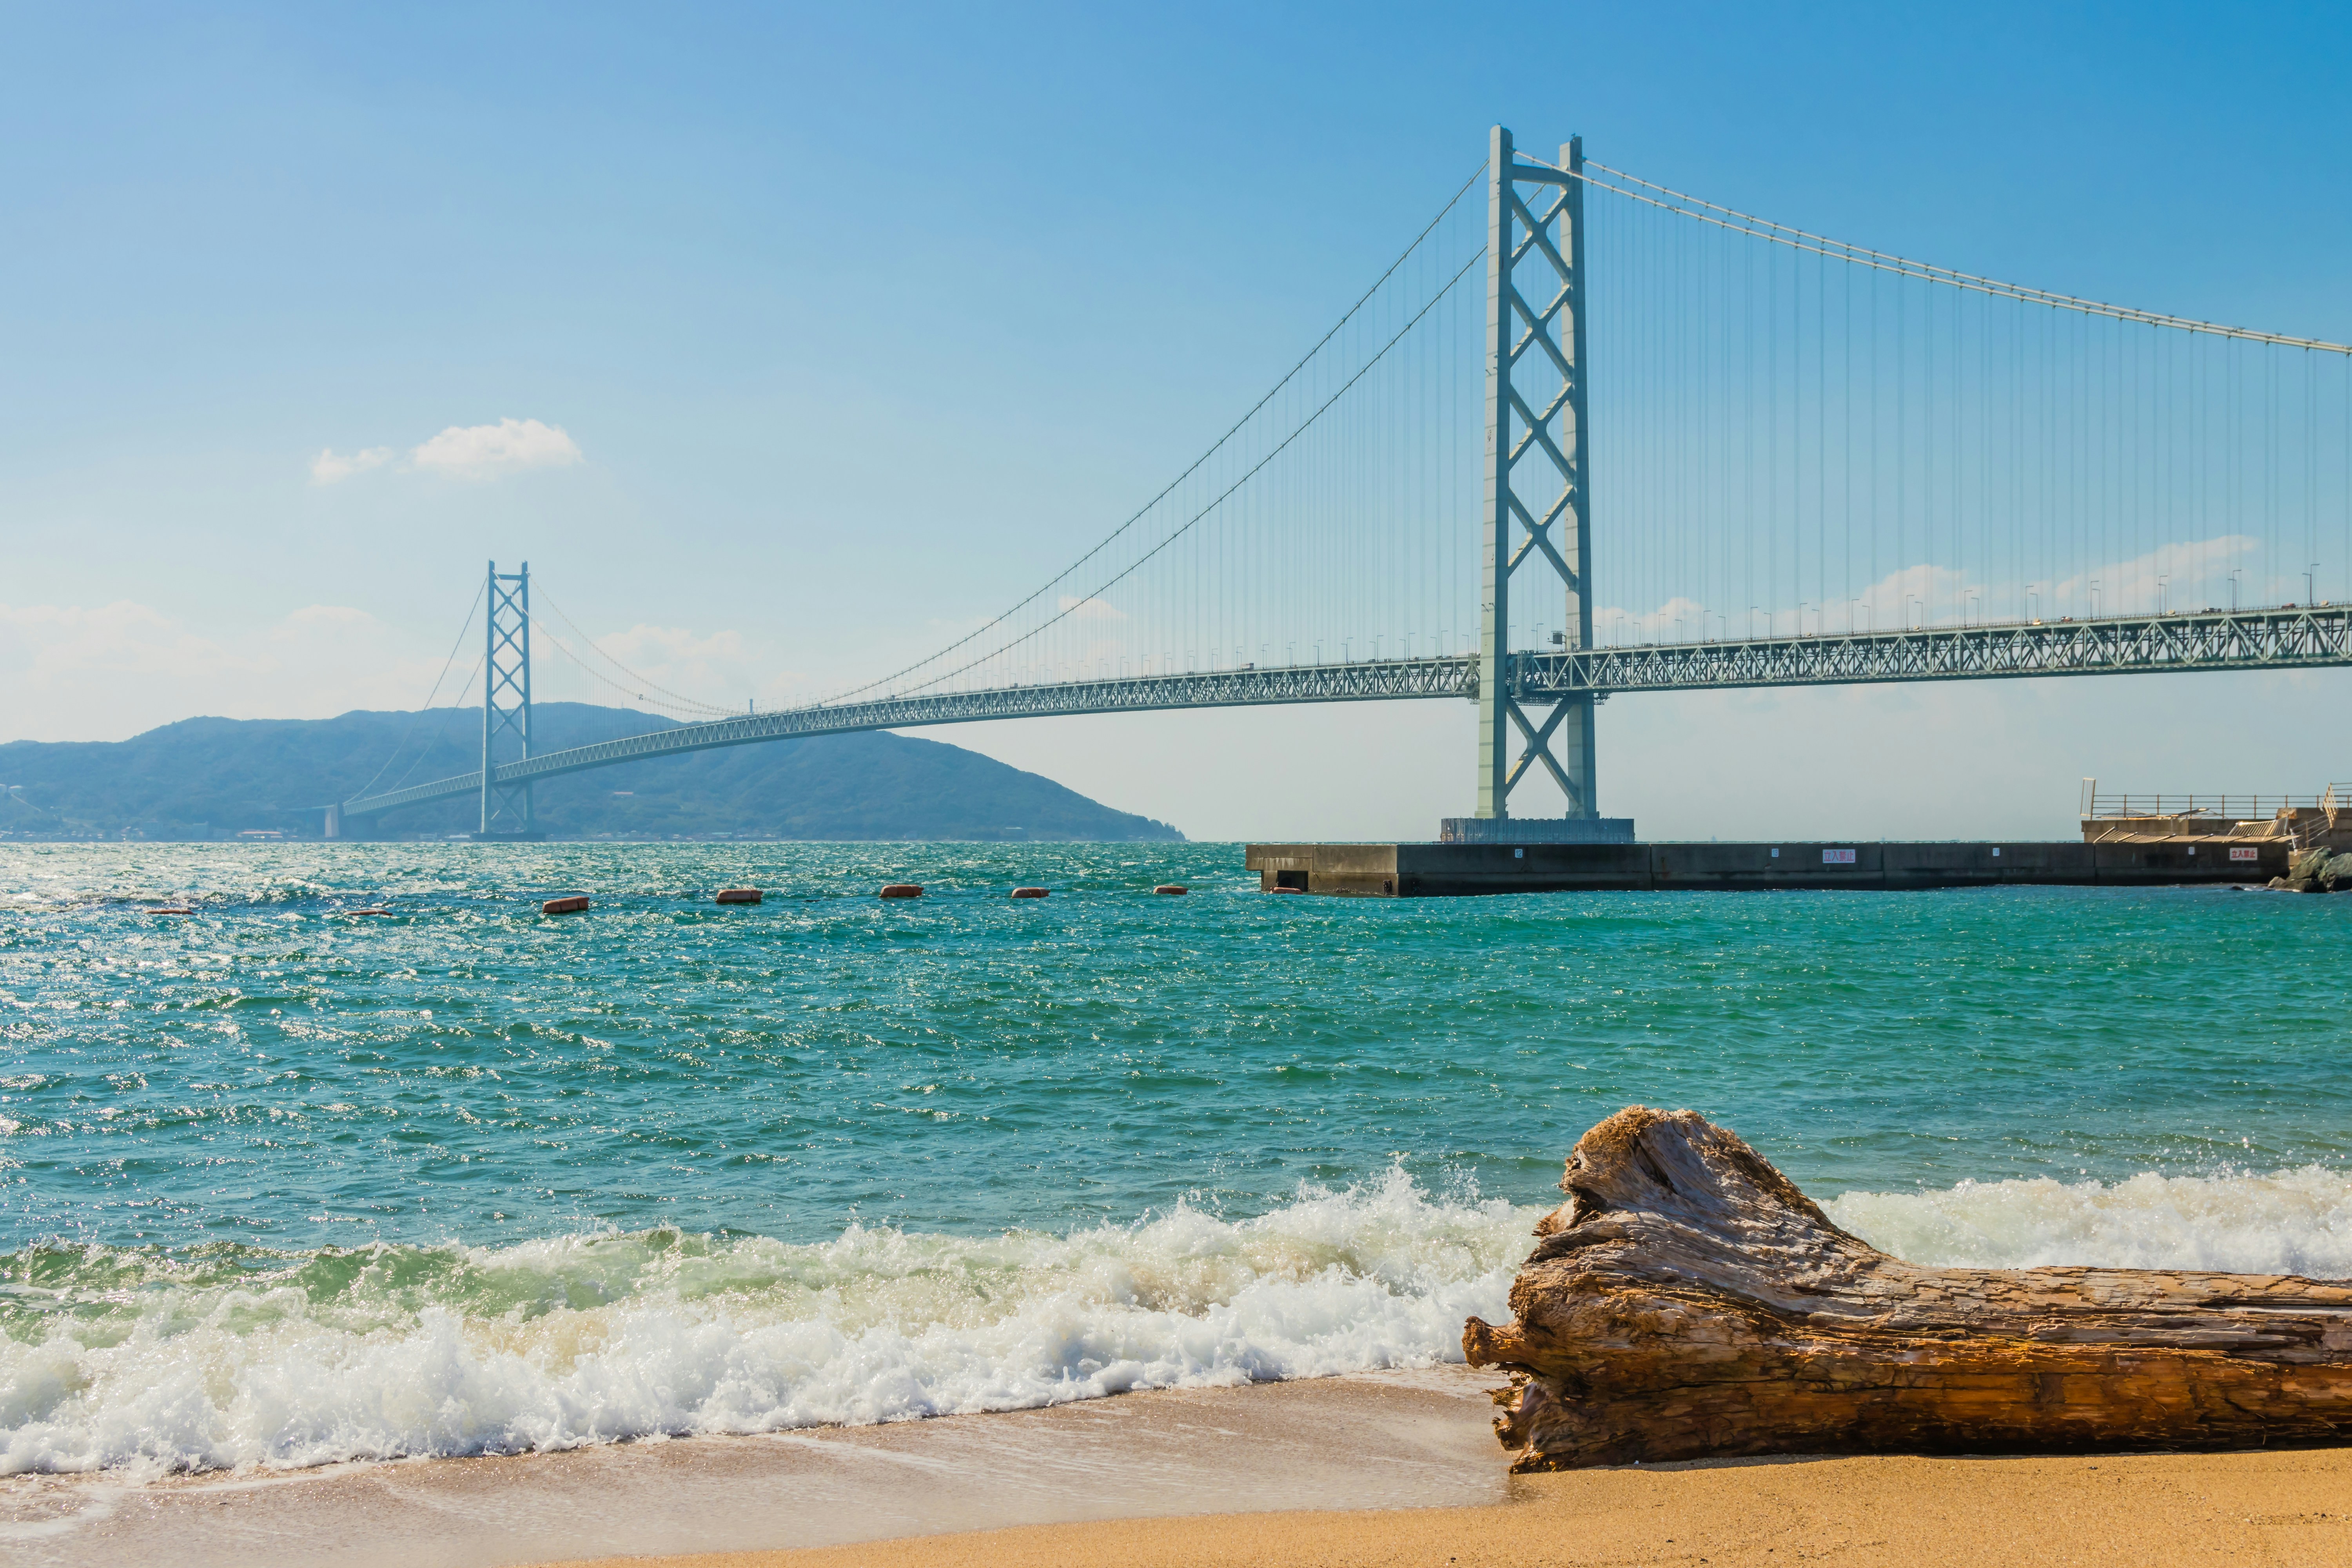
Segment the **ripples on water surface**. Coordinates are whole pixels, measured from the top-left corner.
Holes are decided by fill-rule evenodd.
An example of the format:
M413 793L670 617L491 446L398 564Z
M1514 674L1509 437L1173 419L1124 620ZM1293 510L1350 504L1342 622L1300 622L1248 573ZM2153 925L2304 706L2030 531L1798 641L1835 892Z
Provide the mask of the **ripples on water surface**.
M1223 846L454 846L0 847L1 1465L12 1469L271 1462L552 1446L660 1431L738 1430L1034 1404L1146 1384L1305 1374L1449 1356L1465 1312L1492 1315L1576 1134L1625 1102L1693 1107L1735 1127L1862 1233L1912 1256L1984 1264L2103 1260L2352 1274L2343 959L2352 902L2198 889L1543 896L1470 900L1265 899ZM597 900L588 916L541 919L537 900L578 889ZM770 889L758 909L717 909L709 893L736 881ZM881 902L873 889L904 877L929 886L922 900Z

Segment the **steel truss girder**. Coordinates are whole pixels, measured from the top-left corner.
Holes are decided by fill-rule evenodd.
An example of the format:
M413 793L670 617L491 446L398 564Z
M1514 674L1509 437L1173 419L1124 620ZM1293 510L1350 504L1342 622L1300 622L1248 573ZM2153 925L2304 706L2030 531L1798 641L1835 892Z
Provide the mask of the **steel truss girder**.
M1475 689L1475 662L1465 655L1082 681L887 699L725 719L538 755L526 762L499 764L496 781L501 785L679 752L846 732L1004 719L1207 708L1469 697ZM478 772L352 801L344 810L370 815L478 790L482 775Z
M1941 679L2297 667L2352 663L2352 607L2330 607L2191 614L1601 649L1525 656L1519 676L1529 695L1622 692Z
M2352 608L2328 607L1676 645L1514 656L1508 696L1514 707L1647 691L2085 675L2352 666ZM1476 698L1479 668L1475 655L1046 684L805 708L671 728L499 765L499 785L684 752L845 732L1016 718L1343 701ZM372 815L480 790L478 772L343 803L344 816Z

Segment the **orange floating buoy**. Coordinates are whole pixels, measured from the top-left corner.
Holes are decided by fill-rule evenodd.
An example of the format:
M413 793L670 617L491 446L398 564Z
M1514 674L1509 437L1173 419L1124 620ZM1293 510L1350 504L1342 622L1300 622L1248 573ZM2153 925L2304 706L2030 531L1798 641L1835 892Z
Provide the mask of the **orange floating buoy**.
M1186 885L1165 884L1157 886L1151 890L1158 895L1184 895L1189 893L1189 889Z
M172 906L152 907L145 912L157 915L167 915L179 916L191 915L194 912L192 908Z
M886 899L917 898L922 896L924 889L921 885L902 883L886 885L880 890L880 897Z
M1303 894L1307 890L1301 888L1285 886L1278 886L1268 890L1276 894Z
M541 905L542 915L557 915L587 911L591 907L591 900L585 896L568 896L547 900Z
M1048 889L1035 887L1014 888L1011 895L1014 900L1032 899L1043 899L1048 897Z
M743 888L730 888L719 890L716 895L715 901L719 904L760 904L762 899L762 892L760 889Z

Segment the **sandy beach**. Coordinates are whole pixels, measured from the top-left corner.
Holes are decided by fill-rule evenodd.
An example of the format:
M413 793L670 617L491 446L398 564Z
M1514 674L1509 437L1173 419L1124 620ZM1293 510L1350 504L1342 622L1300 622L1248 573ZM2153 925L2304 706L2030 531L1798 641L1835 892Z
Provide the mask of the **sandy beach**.
M1466 1568L1528 1568L1561 1564L1878 1565L2141 1564L2316 1565L2352 1563L2352 1455L2338 1451L2084 1459L1862 1458L1783 1460L1538 1477L1513 1482L1509 1501L1474 1508L1298 1512L1025 1528L808 1551L604 1560L571 1568L1027 1568L1102 1562L1151 1568L1273 1564L1391 1568L1443 1563Z
M1105 1562L1150 1568L1273 1564L1393 1568L1443 1563L1466 1568L1536 1568L1539 1565L1706 1563L1759 1568L1799 1563L1853 1565L2186 1564L2330 1564L2352 1562L2352 1454L2302 1452L2085 1459L1862 1458L1779 1460L1538 1477L1514 1481L1507 1502L1471 1508L1301 1512L1025 1528L820 1550L656 1558L660 1568L1020 1568Z
M958 1568L964 1564L1453 1564L1515 1568L1537 1564L2307 1564L2352 1563L2352 1450L2082 1458L1853 1458L1754 1460L1512 1478L1488 1431L1485 1373L1442 1369L1234 1388L1143 1394L1027 1412L781 1435L621 1445L560 1454L337 1467L306 1473L180 1478L135 1488L93 1478L21 1478L0 1488L0 1558L45 1568L125 1563L406 1568L652 1564L673 1568Z

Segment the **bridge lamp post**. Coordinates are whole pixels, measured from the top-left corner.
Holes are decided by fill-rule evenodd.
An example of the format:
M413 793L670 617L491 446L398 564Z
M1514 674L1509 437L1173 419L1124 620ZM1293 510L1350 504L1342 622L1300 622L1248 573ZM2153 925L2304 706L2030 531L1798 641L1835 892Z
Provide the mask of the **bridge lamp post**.
M2157 579L2158 597L2158 614L2161 616L2168 613L2168 574L2159 574Z

